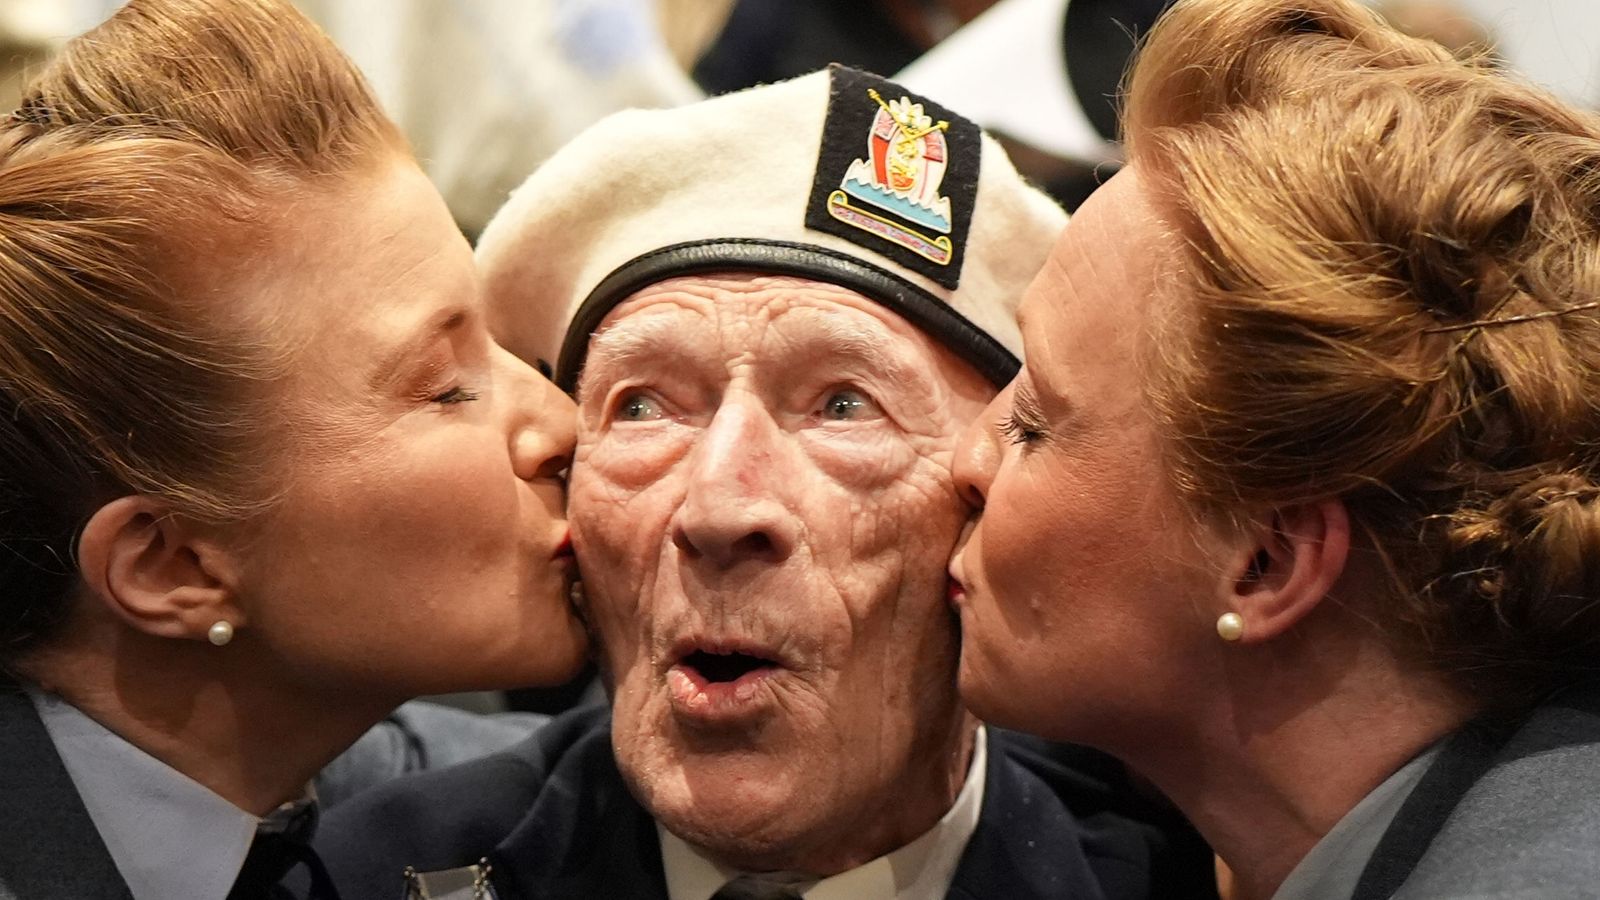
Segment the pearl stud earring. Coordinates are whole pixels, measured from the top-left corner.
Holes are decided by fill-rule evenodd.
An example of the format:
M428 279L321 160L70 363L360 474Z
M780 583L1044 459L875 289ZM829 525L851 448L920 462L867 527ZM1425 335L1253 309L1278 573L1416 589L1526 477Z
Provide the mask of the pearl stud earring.
M219 620L209 628L207 636L211 644L221 647L227 644L234 638L234 628L227 620Z
M1216 623L1216 629L1219 636L1224 640L1230 642L1236 642L1242 638L1244 631L1244 619L1238 614L1231 611L1220 616Z

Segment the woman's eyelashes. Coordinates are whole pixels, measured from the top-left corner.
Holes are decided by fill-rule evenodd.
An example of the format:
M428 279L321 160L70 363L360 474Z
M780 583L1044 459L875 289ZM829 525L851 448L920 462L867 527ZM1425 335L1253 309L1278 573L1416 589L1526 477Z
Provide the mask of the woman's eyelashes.
M1031 395L1019 389L1013 396L1013 402L1011 412L999 421L998 427L1012 444L1031 444L1049 437L1043 417Z
M1014 444L1030 443L1042 437L1042 433L1022 424L1014 413L1007 415L1000 420L998 424L1000 430L1006 437L1008 441Z
M477 367L463 361L450 344L441 338L433 344L425 355L417 362L404 383L404 399L417 406L427 405L449 407L480 399L480 392L468 384L475 384L480 387L488 383L486 374Z
M462 386L453 386L430 397L430 402L441 405L453 405L477 400L480 396L477 392Z

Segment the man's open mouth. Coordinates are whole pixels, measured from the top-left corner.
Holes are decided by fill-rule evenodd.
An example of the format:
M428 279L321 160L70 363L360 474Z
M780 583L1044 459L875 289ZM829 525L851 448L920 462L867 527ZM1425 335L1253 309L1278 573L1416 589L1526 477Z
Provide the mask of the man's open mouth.
M776 661L755 654L740 652L716 653L703 650L696 650L682 658L680 665L692 670L707 682L713 684L731 683L750 673L765 669L775 669L780 667Z
M680 648L676 661L666 672L666 683L674 708L679 715L703 725L719 723L726 725L748 720L771 706L773 679L789 671L776 652L757 646L695 642Z

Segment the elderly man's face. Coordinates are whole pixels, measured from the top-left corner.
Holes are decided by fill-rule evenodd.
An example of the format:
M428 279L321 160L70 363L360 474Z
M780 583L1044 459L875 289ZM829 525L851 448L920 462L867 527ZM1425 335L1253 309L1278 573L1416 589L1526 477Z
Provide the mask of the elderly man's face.
M845 288L791 278L727 275L676 279L644 289L614 310L592 341L580 390L579 447L570 487L570 518L587 588L588 610L614 690L613 738L619 763L638 797L666 827L731 865L754 869L795 869L827 874L849 868L916 837L946 810L965 773L970 726L955 697L956 630L947 602L946 561L964 520L947 468L958 435L994 392L987 382L897 315Z

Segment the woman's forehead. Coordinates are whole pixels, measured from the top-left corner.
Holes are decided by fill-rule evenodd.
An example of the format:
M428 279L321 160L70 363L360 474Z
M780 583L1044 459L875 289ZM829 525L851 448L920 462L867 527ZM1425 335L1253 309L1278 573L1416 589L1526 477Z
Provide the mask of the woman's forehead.
M1159 217L1137 171L1131 167L1116 175L1082 206L1023 299L1018 313L1028 367L1034 382L1056 394L1081 393L1090 381L1116 388L1134 375L1142 338L1149 333L1153 317L1159 315L1158 295L1171 290L1161 282L1170 255L1180 250Z

